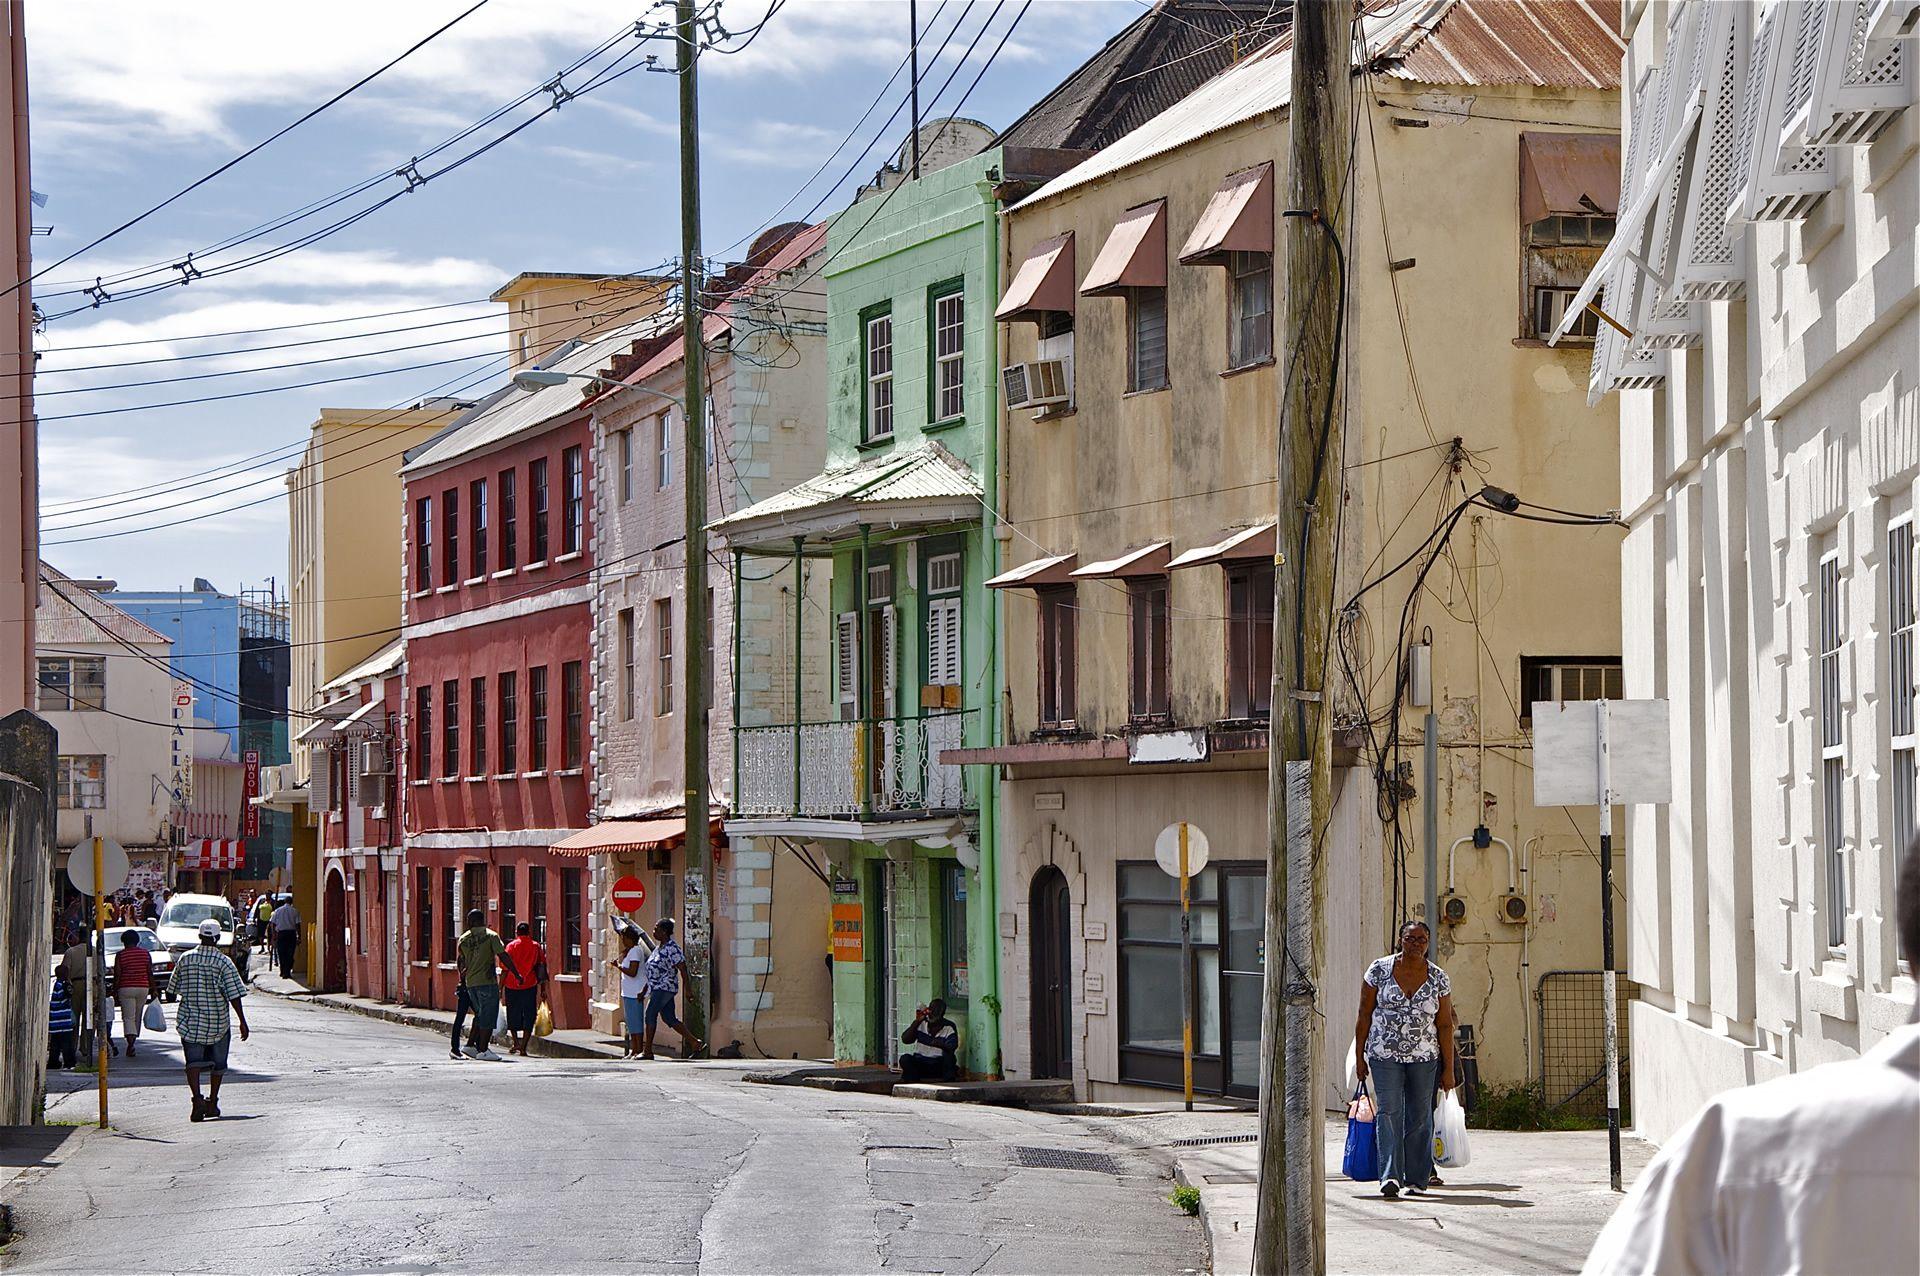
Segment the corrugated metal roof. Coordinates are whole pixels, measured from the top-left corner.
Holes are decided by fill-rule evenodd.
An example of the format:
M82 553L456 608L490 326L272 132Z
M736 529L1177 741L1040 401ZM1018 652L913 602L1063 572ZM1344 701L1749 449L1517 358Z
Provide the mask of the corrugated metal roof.
M1620 0L1403 0L1391 9L1364 19L1366 57L1378 72L1403 80L1440 85L1526 84L1569 88L1617 88L1624 43L1618 32ZM1290 32L1034 193L1018 207L1034 204L1233 126L1287 107L1291 93L1291 39Z
M928 442L917 447L823 473L718 520L710 526L720 530L783 515L818 509L842 501L865 505L888 502L947 498L982 499L984 490L966 466L940 445Z
M389 674L398 668L404 655L404 642L396 639L381 648L365 660L349 669L320 688L324 691L344 689L361 680Z

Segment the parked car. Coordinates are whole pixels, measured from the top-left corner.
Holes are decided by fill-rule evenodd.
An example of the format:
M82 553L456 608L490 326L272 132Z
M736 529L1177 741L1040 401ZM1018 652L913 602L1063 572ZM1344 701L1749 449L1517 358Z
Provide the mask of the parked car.
M124 948L123 934L132 930L139 938L139 946L147 950L152 958L152 987L170 1002L173 998L164 991L170 977L175 955L154 931L147 927L130 927L116 926L107 928L102 932L106 957L105 978L107 994L112 997L116 990L114 967L115 956ZM52 973L58 976L61 963L61 954L55 954Z
M199 945L198 926L211 917L221 925L219 945L223 950L231 950L234 940L234 908L228 900L220 896L193 894L176 894L167 903L156 928L159 937L169 951L178 954Z

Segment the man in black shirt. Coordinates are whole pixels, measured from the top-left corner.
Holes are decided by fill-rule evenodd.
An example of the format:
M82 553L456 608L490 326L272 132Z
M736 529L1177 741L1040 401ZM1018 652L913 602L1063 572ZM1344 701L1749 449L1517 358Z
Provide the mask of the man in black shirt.
M902 1035L901 1041L909 1048L900 1055L901 1078L907 1082L957 1079L957 1057L958 1035L956 1026L945 1016L946 1006L943 1000L935 999L927 1005L917 1008L912 1022Z

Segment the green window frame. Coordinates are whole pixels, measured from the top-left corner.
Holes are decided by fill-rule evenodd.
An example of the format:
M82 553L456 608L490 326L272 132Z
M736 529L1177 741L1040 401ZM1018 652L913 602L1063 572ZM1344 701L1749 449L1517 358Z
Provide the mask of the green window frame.
M897 336L892 321L892 303L888 301L863 309L859 316L859 375L861 390L860 438L864 445L890 441L895 435L898 398L895 392ZM875 323L886 320L884 347L874 341ZM883 420L884 428L876 428L876 422Z
M945 428L963 424L966 416L967 365L967 339L966 288L964 276L933 284L928 290L926 312L926 352L927 420L930 428ZM950 385L942 381L943 375L950 367L953 371ZM944 345L943 340L950 330L955 338L951 346Z

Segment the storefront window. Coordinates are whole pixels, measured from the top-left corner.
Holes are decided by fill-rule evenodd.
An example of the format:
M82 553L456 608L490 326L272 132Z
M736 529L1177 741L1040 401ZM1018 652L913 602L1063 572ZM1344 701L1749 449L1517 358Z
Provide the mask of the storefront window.
M966 911L968 886L966 869L957 862L947 861L939 865L939 884L943 926L941 940L943 998L948 1002L950 1018L961 1019L970 996Z

